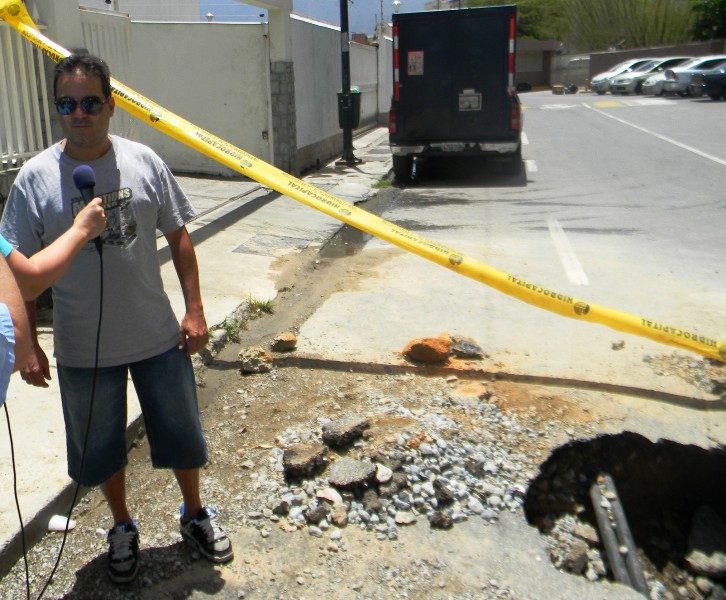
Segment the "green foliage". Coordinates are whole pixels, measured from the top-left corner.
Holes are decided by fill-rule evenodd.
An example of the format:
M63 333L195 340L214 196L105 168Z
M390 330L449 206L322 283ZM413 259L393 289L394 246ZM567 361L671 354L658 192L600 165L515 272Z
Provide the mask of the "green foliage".
M259 316L263 313L271 314L274 313L274 302L271 300L263 300L250 296L247 298L247 302L252 312L252 316Z
M393 177L391 173L376 182L371 186L375 189L383 189L391 187L393 181Z
M594 50L606 50L611 47L626 48L637 48L691 42L691 28L693 21L692 0L566 0L567 10L572 28L572 41L579 49Z
M695 18L692 33L694 39L699 40L706 40L722 38L726 37L726 0L695 0L693 7Z
M566 0L522 0L518 2L502 0L465 0L465 5L469 7L492 6L507 4L516 4L518 11L518 21L517 34L519 38L528 39L551 40L565 40L570 29L569 20L565 10Z
M223 328L225 329L227 339L233 341L239 341L240 324L229 320L225 320L223 324Z
M580 52L604 50L614 47L621 49L677 44L691 41L695 14L703 15L705 25L700 31L718 31L723 36L726 23L726 0L522 0L517 3L519 17L518 34L519 38L552 39L568 42ZM505 3L501 0L466 0L466 7L498 5ZM716 33L709 37L718 37Z

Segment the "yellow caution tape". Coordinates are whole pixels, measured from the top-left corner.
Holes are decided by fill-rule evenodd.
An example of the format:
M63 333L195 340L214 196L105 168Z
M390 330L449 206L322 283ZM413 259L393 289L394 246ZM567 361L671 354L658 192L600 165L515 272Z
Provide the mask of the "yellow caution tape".
M157 129L236 171L300 202L348 224L461 274L481 282L519 300L567 317L602 324L613 329L640 336L726 362L726 343L688 330L596 305L586 301L553 291L523 279L513 276L398 226L288 174L185 120L112 78L113 93L118 104L124 109ZM67 56L71 53L42 35L19 0L0 0L0 16L23 36L56 62Z

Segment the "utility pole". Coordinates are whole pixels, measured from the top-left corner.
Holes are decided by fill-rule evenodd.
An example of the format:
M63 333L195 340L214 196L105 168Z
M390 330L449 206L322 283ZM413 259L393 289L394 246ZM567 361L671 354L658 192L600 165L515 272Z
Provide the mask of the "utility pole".
M362 162L353 155L353 107L350 86L350 45L348 11L348 0L340 0L341 30L342 93L338 100L343 132L343 153L341 159L336 162L336 166L352 166Z

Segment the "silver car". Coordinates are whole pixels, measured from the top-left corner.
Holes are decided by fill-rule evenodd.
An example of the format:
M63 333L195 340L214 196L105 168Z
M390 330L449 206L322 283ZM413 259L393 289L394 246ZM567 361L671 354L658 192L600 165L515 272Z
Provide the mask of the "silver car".
M696 58L673 69L668 69L664 72L663 91L670 94L677 94L681 96L685 96L690 95L689 85L695 73L701 73L712 70L726 64L726 55L710 55Z
M666 83L669 81L669 78L677 80L678 76L675 74L680 72L690 73L691 69L697 69L702 68L701 65L712 65L705 70L709 70L722 62L726 61L726 54L716 61L717 56L709 57L702 57L694 58L683 63L674 69L660 70L646 78L642 83L641 90L643 94L650 94L660 96L666 93L671 93L682 90L667 89ZM690 83L690 74L686 78Z
M642 94L660 96L664 93L665 72L661 71L649 76L642 82L641 90Z
M636 59L629 59L614 66L607 71L598 74L591 79L589 87L590 91L594 92L601 95L609 91L611 79L618 75L630 72L643 64L654 59L651 58L638 58Z
M642 65L630 73L621 74L613 78L610 82L610 91L614 94L621 94L626 95L632 93L640 94L642 91L643 82L649 77L659 72L678 66L693 57L662 57L648 62Z

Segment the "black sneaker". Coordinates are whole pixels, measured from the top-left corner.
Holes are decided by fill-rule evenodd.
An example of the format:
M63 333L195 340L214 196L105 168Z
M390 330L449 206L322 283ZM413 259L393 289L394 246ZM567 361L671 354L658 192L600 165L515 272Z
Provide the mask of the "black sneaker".
M116 583L128 583L134 580L138 572L138 531L135 522L132 524L124 523L117 525L108 532L109 551L108 555L109 559L108 572L110 579Z
M197 550L207 559L216 563L224 563L233 559L233 551L230 541L216 521L216 513L213 508L206 507L202 508L192 517L184 518L182 504L182 516L180 520L180 530L183 537L188 544Z

